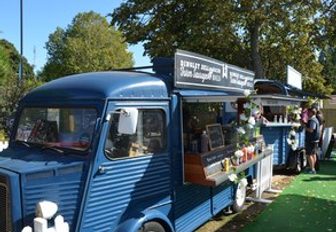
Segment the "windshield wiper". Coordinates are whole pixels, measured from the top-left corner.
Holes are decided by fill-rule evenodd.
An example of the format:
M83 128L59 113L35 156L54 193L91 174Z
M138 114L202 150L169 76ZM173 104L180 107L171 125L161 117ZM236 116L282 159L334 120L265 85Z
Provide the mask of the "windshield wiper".
M50 150L55 151L59 153L64 154L64 150L58 148L54 146L42 146L41 149L41 151L48 150L46 149Z
M32 146L28 143L24 141L18 140L14 141L19 144L21 144L29 148Z

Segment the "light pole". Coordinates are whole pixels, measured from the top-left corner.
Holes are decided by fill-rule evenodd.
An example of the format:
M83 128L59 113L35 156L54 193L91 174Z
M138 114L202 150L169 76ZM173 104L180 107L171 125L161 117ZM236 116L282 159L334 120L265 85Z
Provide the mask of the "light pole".
M20 0L20 56L19 73L19 80L22 80L23 72L23 0Z

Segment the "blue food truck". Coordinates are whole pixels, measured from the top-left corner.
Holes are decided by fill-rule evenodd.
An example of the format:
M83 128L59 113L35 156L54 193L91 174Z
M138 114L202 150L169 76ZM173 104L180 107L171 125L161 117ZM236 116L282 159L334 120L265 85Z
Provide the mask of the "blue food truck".
M307 97L309 94L300 90L278 81L263 79L255 80L254 86L257 95L255 96L260 102L263 108L263 114L267 122L261 126L261 134L264 136L266 144L273 146L273 165L277 168L283 168L285 167L299 172L306 166L305 149L305 131L302 126L299 125L295 131L296 143L294 150L287 141L290 136L294 123L290 117L288 110L288 107L293 108L301 108L307 101Z
M19 231L26 226L32 226L35 219L44 215L50 221L53 217L41 202L52 202L57 206L58 212L69 225L71 231L93 232L116 231L126 232L145 231L161 232L166 231L193 231L212 217L230 206L236 211L243 209L246 193L245 177L231 182L229 176L236 173L243 174L249 181L254 177L256 162L272 154L264 145L262 137L250 139L257 149L251 158L228 170L223 165L225 158L231 159L237 146L232 141L235 130L222 123L226 114L224 104L234 105L237 99L244 97L243 92L247 89L253 89L254 73L213 59L178 49L174 60L164 59L155 60L152 73L133 71L118 71L77 74L55 80L35 89L25 96L20 102L11 135L9 148L0 154L0 231Z

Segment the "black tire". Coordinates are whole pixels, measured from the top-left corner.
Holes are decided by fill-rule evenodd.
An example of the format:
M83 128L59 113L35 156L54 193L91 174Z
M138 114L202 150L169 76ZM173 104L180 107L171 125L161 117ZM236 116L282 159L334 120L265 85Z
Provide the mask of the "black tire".
M140 228L139 232L166 232L165 228L159 223L154 221L149 222L145 223L141 229Z
M296 165L295 170L294 170L296 174L299 174L302 170L301 165L302 167L301 162L302 161L298 161Z
M296 163L294 172L297 174L299 174L302 170L302 165L303 167L302 161L301 154L298 154L296 158Z
M244 204L246 200L246 186L240 181L237 186L235 193L234 200L234 202L232 206L232 211L236 213L241 212L244 208Z

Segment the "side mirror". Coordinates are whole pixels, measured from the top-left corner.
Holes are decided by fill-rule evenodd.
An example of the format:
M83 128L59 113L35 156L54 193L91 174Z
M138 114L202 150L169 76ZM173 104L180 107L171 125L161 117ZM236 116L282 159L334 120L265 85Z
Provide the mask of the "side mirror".
M138 109L134 108L122 108L120 112L118 128L118 133L123 134L135 134L136 132L138 117Z

